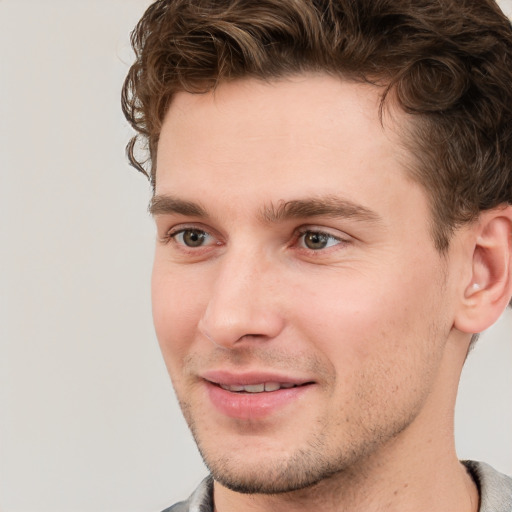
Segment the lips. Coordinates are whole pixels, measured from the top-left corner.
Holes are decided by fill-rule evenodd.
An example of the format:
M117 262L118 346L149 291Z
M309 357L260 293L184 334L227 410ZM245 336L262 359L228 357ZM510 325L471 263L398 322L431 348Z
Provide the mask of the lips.
M216 410L224 416L240 420L262 420L276 415L290 407L314 386L314 382L303 378L298 378L267 373L253 373L237 374L221 371L213 371L202 375L210 401Z

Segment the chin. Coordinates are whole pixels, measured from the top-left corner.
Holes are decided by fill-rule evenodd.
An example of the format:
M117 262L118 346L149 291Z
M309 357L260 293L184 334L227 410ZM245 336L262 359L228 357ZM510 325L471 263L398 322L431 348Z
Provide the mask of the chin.
M223 486L236 492L246 494L276 494L287 493L311 487L341 471L339 467L333 468L318 461L313 465L305 457L299 456L297 461L294 456L291 460L270 460L265 463L257 462L252 463L250 467L241 467L239 463L233 464L233 460L219 460L212 462L205 458L205 462L215 480Z
M346 457L339 454L333 454L320 439L308 443L304 449L298 449L292 454L270 448L262 449L256 451L250 450L236 449L216 453L199 441L196 436L196 441L203 460L216 482L233 491L245 494L276 494L287 493L311 487L345 470L352 460L352 456Z

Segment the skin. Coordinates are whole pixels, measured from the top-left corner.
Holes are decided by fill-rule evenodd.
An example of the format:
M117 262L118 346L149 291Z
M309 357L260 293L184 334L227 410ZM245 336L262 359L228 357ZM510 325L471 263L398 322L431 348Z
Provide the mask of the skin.
M181 406L204 458L215 478L216 510L314 510L475 511L478 507L477 489L456 458L453 439L453 411L458 382L471 335L454 327L462 295L471 282L471 252L474 229L458 230L445 256L436 251L431 234L429 203L424 190L407 176L407 166L414 163L400 143L401 113L396 113L382 125L378 117L379 91L373 87L320 75L295 77L268 84L249 79L220 85L213 94L177 93L163 123L158 150L155 199L152 208L158 232L152 284L154 320L161 349ZM230 417L213 404L205 376L218 371L233 375L270 373L308 383L301 392L267 414Z

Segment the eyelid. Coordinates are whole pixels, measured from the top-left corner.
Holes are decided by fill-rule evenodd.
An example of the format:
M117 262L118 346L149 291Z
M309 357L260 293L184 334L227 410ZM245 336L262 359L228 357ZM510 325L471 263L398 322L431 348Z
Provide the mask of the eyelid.
M298 249L309 253L318 255L321 253L325 253L332 250L340 249L353 241L353 237L343 232L331 229L324 226L312 225L300 226L296 231L292 245L297 245L302 237L306 234L313 233L321 234L337 241L339 243L320 249L313 249L303 246L298 246ZM332 231L336 231L335 235ZM343 247L337 247L341 245Z
M181 232L188 230L192 230L203 231L208 234L212 234L212 229L200 223L192 222L182 222L174 224L170 227L162 226L162 231L164 231L164 238L171 237Z
M338 240L343 241L349 241L353 239L353 237L344 232L334 228L330 228L325 226L311 225L304 225L297 228L296 232L296 236L301 236L307 233L316 233L323 234Z
M302 225L295 229L294 233L288 247L297 249L312 254L326 253L332 250L340 249L356 240L350 235L337 229L324 226L314 225ZM201 223L192 222L188 223L177 224L166 230L164 236L159 238L161 243L166 244L172 241L183 250L197 252L201 250L225 244L222 237L217 231L208 226L205 226ZM308 233L316 233L324 235L339 242L324 248L312 249L305 246L298 245L301 238ZM188 231L197 231L205 233L210 240L203 245L195 247L189 246L175 239L181 233Z
M182 223L174 226L166 230L165 235L159 240L165 244L170 243L172 240L179 247L188 251L198 251L216 245L221 245L220 237L214 230L199 223ZM206 234L212 241L196 247L188 246L176 240L177 236L187 231L197 231Z
M211 234L205 229L199 227L193 226L181 226L179 227L174 227L168 230L166 234L167 236L172 237L176 236L177 235L186 231L192 231L203 232L209 235Z

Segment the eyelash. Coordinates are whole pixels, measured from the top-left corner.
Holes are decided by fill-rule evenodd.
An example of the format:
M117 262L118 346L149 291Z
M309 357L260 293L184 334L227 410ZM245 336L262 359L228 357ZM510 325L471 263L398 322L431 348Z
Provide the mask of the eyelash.
M326 247L320 248L315 250L304 246L299 248L309 252L314 253L324 252L332 247L336 246L341 244L348 243L348 241L320 229L316 229L309 227L307 228L303 228L298 230L295 238L294 239L293 244L296 244L302 239L303 244L305 245L304 237L309 234L315 235L327 238L329 240L333 240L337 242L333 245Z
M299 228L295 233L289 247L297 246L298 250L312 254L318 255L327 251L331 248L340 245L345 245L349 243L349 240L344 239L322 230L309 227L305 228ZM178 241L177 238L187 232L194 232L215 238L211 233L199 227L186 226L175 230L169 230L161 240L165 244L173 242L182 250L195 253L200 250L215 245L220 246L221 241L214 244L206 245L190 246ZM334 240L336 243L329 246L316 249L312 249L305 246L304 237L309 234L325 237L328 240ZM298 246L301 239L304 245Z
M209 232L205 230L198 227L182 227L175 230L169 230L162 239L161 241L166 244L174 241L178 245L185 248L194 250L194 247L188 246L183 243L178 242L176 239L178 236L183 234L187 232L194 232L206 235L210 237L214 237ZM200 248L205 246L197 246ZM219 243L215 244L219 246Z

